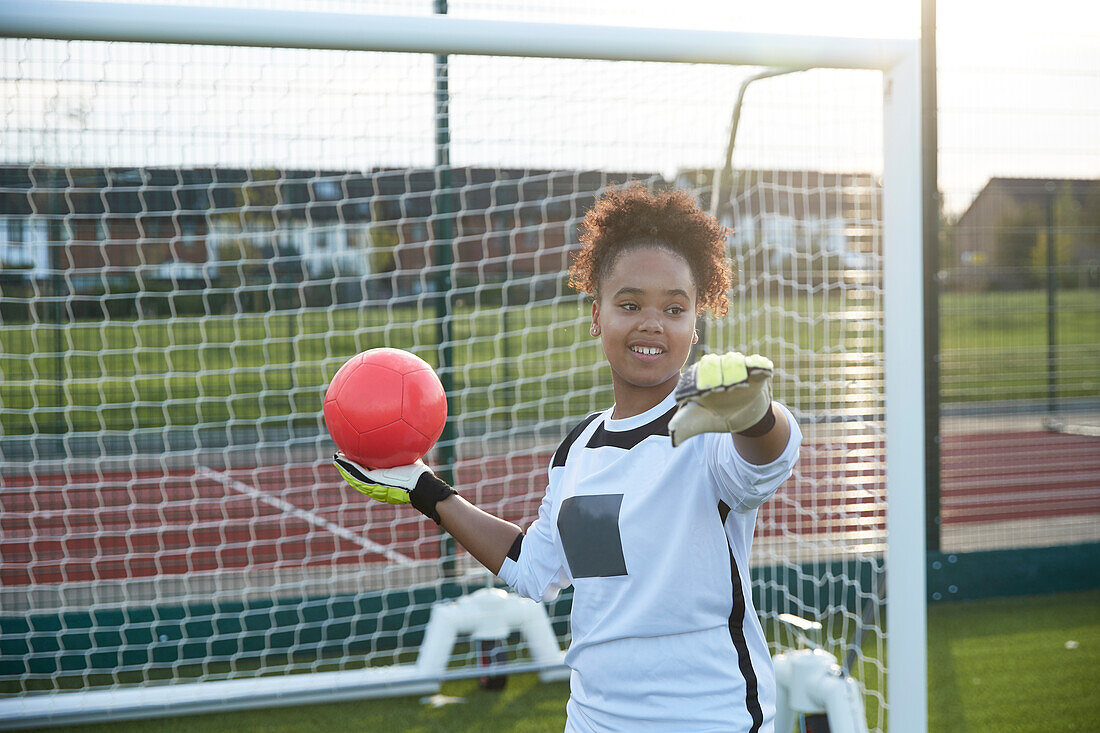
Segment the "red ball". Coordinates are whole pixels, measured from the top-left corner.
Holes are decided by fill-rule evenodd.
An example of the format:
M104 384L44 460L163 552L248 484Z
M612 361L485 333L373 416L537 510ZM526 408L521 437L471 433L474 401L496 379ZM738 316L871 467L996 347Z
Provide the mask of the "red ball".
M394 348L375 348L354 356L339 369L327 389L324 402L324 418L330 436L345 455L367 468L385 468L413 463L429 451L442 433L447 417L446 396L439 379L430 365L414 354Z

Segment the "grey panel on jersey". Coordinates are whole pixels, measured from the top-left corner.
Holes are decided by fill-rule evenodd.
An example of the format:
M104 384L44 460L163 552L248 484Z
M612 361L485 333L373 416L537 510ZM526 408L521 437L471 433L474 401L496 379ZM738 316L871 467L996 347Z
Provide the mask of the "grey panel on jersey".
M562 501L557 522L558 529L572 578L609 577L627 575L618 522L623 495L618 494L572 496Z

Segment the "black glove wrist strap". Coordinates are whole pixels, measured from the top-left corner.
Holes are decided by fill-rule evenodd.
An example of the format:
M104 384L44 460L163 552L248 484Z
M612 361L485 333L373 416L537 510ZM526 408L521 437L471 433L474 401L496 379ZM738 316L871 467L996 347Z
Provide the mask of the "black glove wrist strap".
M440 524L440 518L436 510L437 503L457 493L452 487L429 471L425 471L419 478L416 485L409 493L411 505L416 509L436 523Z
M773 408L770 404L768 409L762 418L756 423L745 430L737 432L737 434L746 437L760 437L770 432L776 422Z

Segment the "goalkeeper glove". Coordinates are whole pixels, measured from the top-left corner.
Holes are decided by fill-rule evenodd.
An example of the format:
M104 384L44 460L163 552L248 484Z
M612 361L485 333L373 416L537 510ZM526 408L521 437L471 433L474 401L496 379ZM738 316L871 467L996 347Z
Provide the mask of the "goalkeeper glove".
M696 434L711 432L742 433L754 438L769 431L775 420L771 407L772 398L770 382L774 366L770 360L757 354L747 357L735 351L723 355L707 354L681 374L675 393L678 408L670 423L670 436L675 447Z
M454 489L435 475L428 466L419 460L412 464L390 468L372 469L364 468L341 453L336 453L333 458L334 464L340 474L351 487L376 500L391 504L410 504L423 514L439 524L440 518L436 510L436 503L457 493Z

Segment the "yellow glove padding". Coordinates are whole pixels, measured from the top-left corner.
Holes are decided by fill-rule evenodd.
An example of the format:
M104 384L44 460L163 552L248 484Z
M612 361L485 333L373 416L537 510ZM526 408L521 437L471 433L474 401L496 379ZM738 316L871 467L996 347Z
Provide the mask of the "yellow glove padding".
M334 465L343 478L351 487L375 500L391 504L410 504L410 492L423 472L430 469L420 461L410 465L387 469L367 469L348 458L342 453L337 453L333 458Z
M730 352L722 355L708 354L684 371L677 386L675 396L679 408L670 423L670 436L675 447L694 435L709 432L739 433L753 427L768 413L772 403L771 386L773 363L757 353L747 357L737 352Z
M335 467L347 483L353 488L375 500L391 504L409 504L438 524L441 520L435 507L439 502L455 494L455 490L433 473L420 459L411 464L389 468L368 469L349 459L342 453L336 453L333 458Z

